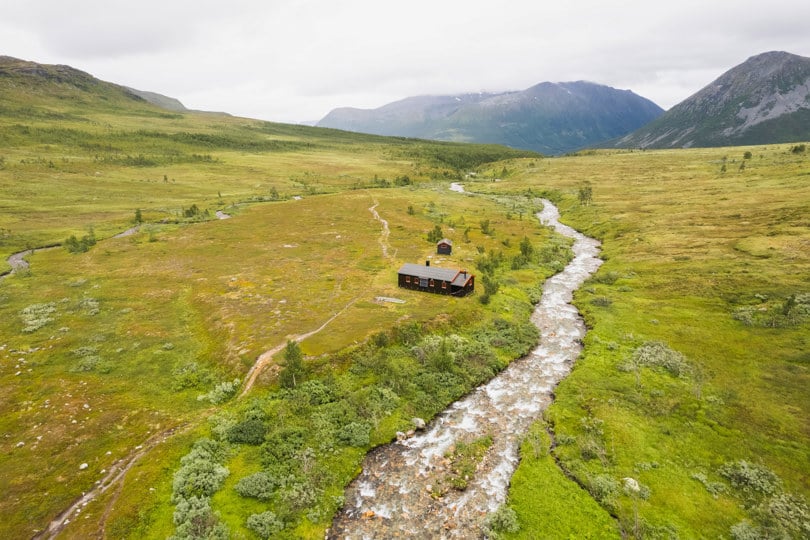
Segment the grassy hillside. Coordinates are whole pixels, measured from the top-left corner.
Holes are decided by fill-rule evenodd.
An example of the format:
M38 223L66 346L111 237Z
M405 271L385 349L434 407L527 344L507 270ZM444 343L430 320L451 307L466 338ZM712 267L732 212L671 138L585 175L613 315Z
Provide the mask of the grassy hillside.
M624 534L633 537L807 537L809 524L806 502L810 489L810 431L808 349L810 334L810 156L794 145L681 151L600 152L527 164L519 162L506 165L512 172L503 182L468 185L469 189L500 193L544 190L557 200L567 223L602 240L605 263L597 275L576 294L576 302L591 329L585 340L586 349L571 376L560 384L546 420L556 442L551 454L569 474L618 518ZM543 458L525 454L510 501L522 520L561 511L556 503L526 489L544 469ZM525 530L514 537L537 538L537 531ZM640 484L638 493L627 487L627 477ZM592 203L582 196L590 187ZM501 163L491 173L500 175Z
M195 439L212 436L206 419L214 413L229 417L256 400L273 400L267 389L278 389L278 364L271 361L248 398L225 405L214 395L243 377L262 353L335 319L301 345L308 371L336 376L348 371L348 350L400 326L469 328L474 324L493 324L501 299L487 307L473 299L461 301L410 293L404 305L376 302L376 296L399 296L394 274L401 263L422 260L436 249L426 236L436 225L457 242L457 255L443 264L471 267L479 252L514 253L524 235L542 243L549 236L531 219L506 219L507 209L494 202L448 194L447 183L480 164L528 153L490 146L469 146L367 136L199 113L170 114L112 86L69 68L4 62L1 73L0 151L0 257L28 248L64 243L69 236L96 238L97 244L82 254L59 248L28 255L31 268L0 280L0 424L6 436L0 461L5 496L1 504L3 537L32 537L82 494L136 457L122 484L115 483L73 517L66 536L165 537L173 533L172 477ZM483 372L453 379L446 392L418 406L414 412L428 417L520 352L504 348ZM509 273L517 311L515 324L526 324L529 289L553 270L537 264ZM317 487L331 498L351 476L362 450L339 442L343 472ZM230 489L215 503L233 529L247 535L244 515L232 514L245 503ZM401 411L374 430L374 442L391 438L411 409L413 399L401 400ZM292 509L285 519L310 536L328 525L328 512L307 526L304 509ZM232 478L237 481L240 462L247 471L259 465L254 456L243 456L233 444ZM499 234L483 235L477 223L489 218ZM141 228L129 237L110 238L135 224ZM367 388L374 374L347 384ZM371 208L391 225L387 235ZM232 219L215 220L215 211L225 210Z

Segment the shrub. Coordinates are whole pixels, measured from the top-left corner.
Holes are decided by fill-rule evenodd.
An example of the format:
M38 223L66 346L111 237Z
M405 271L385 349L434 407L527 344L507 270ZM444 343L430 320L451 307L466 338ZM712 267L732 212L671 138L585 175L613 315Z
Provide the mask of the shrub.
M727 463L720 467L719 474L728 480L736 488L748 495L770 495L776 493L781 487L781 483L778 477L771 471L764 467L749 463L744 460L731 463Z
M178 501L192 497L209 497L219 490L229 474L228 469L222 465L204 457L197 457L186 461L180 469L174 474L173 485L173 500Z
M357 447L364 447L368 445L370 441L370 426L363 422L351 422L338 430L336 434L337 440L345 445Z
M241 479L237 482L234 488L240 496L255 498L261 500L269 500L273 495L276 489L279 487L280 483L276 476L266 472L258 472Z
M661 368L676 377L687 374L691 371L690 367L685 358L682 354L669 348L663 343L655 341L651 341L643 344L634 351L632 358L632 364L637 367L645 366L653 368Z
M262 452L261 462L264 467L268 468L292 461L298 452L303 447L307 431L302 427L294 427L276 431L267 436L265 441L261 448Z
M91 229L88 234L79 239L74 235L72 235L64 241L64 245L68 252L75 254L89 251L92 246L96 244L96 239L93 230Z
M284 524L272 511L268 511L258 514L253 514L248 517L246 524L247 528L254 532L262 539L266 539L279 532L284 529Z
M742 521L731 527L730 532L733 540L761 540L764 536L758 528L747 521Z
M235 379L233 380L220 383L207 393L199 395L197 399L200 401L206 400L215 405L223 403L232 397L240 387L241 383L240 379Z
M206 497L195 497L182 500L178 503L173 516L173 520L176 527L175 535L171 536L170 540L200 539L215 540L227 540L230 536L227 526L219 521L219 515L213 512L210 506L210 500Z
M598 296L591 299L590 302L593 305L599 307L608 307L613 304L610 298L603 296Z
M220 464L227 456L227 449L222 444L212 440L203 438L195 442L190 452L181 459L181 467L174 475L172 501L178 503L183 500L193 497L209 497L222 486L222 484L229 474L229 470Z
M490 538L499 538L500 533L516 533L520 531L520 525L516 514L514 510L506 505L502 505L494 512L488 515L484 523L484 529Z
M620 484L614 479L607 475L599 475L592 478L590 483L589 490L596 500L607 506L611 506L620 491Z
M196 361L192 361L175 368L172 373L172 379L171 388L175 391L180 391L191 388L198 388L206 386L211 383L211 375L209 371L201 366Z
M433 229L427 235L427 240L432 243L436 243L444 237L441 227L439 225L435 225Z
M24 325L22 332L27 333L31 333L45 326L49 323L54 321L54 317L50 316L56 312L56 306L54 302L49 303L33 304L21 310L19 314Z
M232 426L227 432L226 438L230 442L257 445L261 444L264 440L267 429L264 422L258 419L247 419Z
M323 382L319 380L312 380L299 384L296 389L296 393L300 392L302 394L307 396L308 400L311 405L321 405L332 402L336 399L334 389Z
M767 517L762 521L771 522L778 529L782 531L789 531L801 538L810 538L810 510L804 500L791 494L778 493L767 502L764 509ZM774 533L774 537L779 536Z

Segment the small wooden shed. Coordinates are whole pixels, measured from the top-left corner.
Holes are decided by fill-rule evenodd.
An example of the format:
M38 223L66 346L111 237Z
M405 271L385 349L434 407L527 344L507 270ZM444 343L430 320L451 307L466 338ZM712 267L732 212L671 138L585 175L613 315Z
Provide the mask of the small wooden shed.
M475 276L465 270L431 267L428 260L424 266L406 262L398 271L398 285L403 288L453 296L465 296L474 292L475 284Z
M437 254L441 254L448 255L452 254L452 241L446 238L442 238L437 244Z

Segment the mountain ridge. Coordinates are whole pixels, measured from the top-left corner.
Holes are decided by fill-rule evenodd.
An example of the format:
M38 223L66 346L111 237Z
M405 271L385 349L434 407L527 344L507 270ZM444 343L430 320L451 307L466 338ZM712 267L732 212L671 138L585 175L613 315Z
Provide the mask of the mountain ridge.
M494 143L550 154L562 154L628 133L663 114L663 108L629 90L620 90L587 81L557 83L543 82L521 91L412 96L373 109L341 108L330 111L316 126L392 136L404 136L460 142Z
M609 147L678 148L793 142L810 139L810 59L782 51L771 51L753 56L727 71L708 85L675 106L654 121L625 136L612 141Z
M139 90L111 82L101 80L88 73L73 67L61 64L44 64L16 58L9 56L0 55L0 82L7 91L11 91L18 82L27 89L27 101L40 101L42 97L55 97L75 99L80 102L100 95L110 106L123 102L136 102L153 105L170 112L187 112L188 110L179 100L153 92Z

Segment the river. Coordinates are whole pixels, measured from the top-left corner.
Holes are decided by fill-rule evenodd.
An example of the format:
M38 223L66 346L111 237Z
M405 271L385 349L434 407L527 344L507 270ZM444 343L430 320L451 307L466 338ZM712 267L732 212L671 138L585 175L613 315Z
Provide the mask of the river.
M581 343L586 331L583 320L571 302L573 292L601 266L598 242L559 222L559 211L550 201L543 200L544 210L536 215L541 222L575 241L572 247L575 256L565 269L545 282L542 297L531 317L541 334L539 345L525 357L515 361L496 377L451 406L434 419L425 431L405 440L391 443L373 450L364 460L361 473L348 487L345 494L345 504L334 520L328 538L468 538L480 536L482 519L505 502L511 477L517 467L520 441L532 422L538 418L551 401L553 389L568 373L582 349ZM469 442L489 435L493 440L475 476L464 491L450 490L441 497L435 496L437 481L447 474L448 461L444 457L458 442Z

